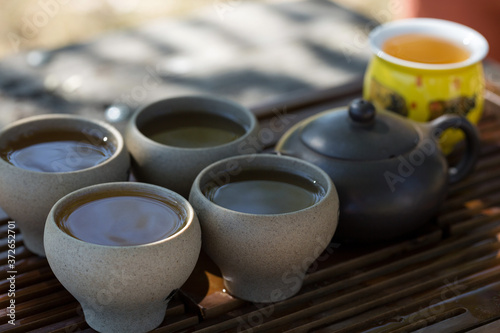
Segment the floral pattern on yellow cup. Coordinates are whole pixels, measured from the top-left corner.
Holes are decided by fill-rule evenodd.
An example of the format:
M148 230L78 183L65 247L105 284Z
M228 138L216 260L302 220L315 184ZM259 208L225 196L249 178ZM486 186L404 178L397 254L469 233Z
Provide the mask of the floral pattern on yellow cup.
M465 116L472 124L477 124L481 116L484 102L484 75L481 61L486 55L489 48L486 39L476 31L463 25L454 22L436 19L424 18L415 18L396 21L381 25L373 30L370 34L370 45L373 55L365 74L363 90L363 98L372 101L377 108L389 110L418 121L424 122L432 120L444 114L452 113ZM390 38L405 34L423 34L443 39L465 48L470 56L464 61L450 63L438 64L408 61L393 56L383 51L383 44ZM450 152L455 144L463 138L459 131L449 130L442 138L442 145L445 152Z

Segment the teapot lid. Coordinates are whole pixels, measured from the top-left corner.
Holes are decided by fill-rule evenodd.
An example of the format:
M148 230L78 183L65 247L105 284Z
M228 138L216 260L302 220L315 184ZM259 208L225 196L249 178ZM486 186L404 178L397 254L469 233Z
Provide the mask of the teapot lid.
M306 146L323 155L338 159L363 161L387 159L398 156L414 149L419 141L419 134L412 122L398 115L385 111L376 111L372 103L362 99L355 99L349 106L347 110L341 109L320 114L302 128L301 139Z

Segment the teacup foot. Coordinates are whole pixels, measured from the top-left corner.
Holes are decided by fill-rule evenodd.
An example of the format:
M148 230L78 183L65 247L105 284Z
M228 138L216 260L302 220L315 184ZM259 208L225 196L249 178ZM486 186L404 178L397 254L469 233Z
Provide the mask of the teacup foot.
M85 319L91 328L99 332L141 333L150 331L158 327L164 319L166 311L167 305L163 304L148 305L138 309L109 308L105 307L95 309L91 306L82 304L83 311L85 315Z
M273 280L248 277L249 278L240 278L231 280L224 278L224 285L228 293L238 298L255 303L275 303L289 298L298 293L302 286L303 282L303 276L291 275L287 277L285 273L282 277Z
M39 237L40 232L43 236L43 229L39 232L23 232L21 229L21 233L23 236L23 243L26 248L31 252L41 257L46 257L45 252L44 246L43 239Z

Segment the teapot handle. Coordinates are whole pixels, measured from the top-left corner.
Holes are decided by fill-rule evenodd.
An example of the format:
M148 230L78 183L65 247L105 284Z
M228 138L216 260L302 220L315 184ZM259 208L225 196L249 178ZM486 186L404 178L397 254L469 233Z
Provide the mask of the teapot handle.
M474 125L473 125L464 117L452 114L448 114L440 117L431 122L430 125L432 130L431 134L437 139L439 139L445 130L451 128L460 129L465 135L466 146L465 151L458 164L454 167L448 170L448 182L451 184L455 183L461 180L471 172L479 156L480 144L479 135Z

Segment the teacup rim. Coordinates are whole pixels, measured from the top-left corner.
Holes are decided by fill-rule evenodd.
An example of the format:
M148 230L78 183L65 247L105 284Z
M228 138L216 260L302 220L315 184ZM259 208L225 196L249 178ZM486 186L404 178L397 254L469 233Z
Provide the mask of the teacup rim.
M0 163L8 167L22 170L23 172L35 174L52 175L56 176L67 175L71 175L88 172L97 168L99 168L110 163L117 158L122 153L125 148L124 138L118 130L113 126L101 120L74 114L40 114L20 119L11 123L0 129L0 136L5 132L19 126L21 126L41 120L48 120L52 119L57 120L65 120L67 119L80 121L90 123L105 129L115 137L117 144L116 149L111 156L102 162L96 165L82 169L69 171L52 172L31 170L18 167L1 158L0 159Z
M372 30L369 34L369 45L373 54L378 57L391 63L405 67L427 70L447 70L463 68L473 65L483 60L486 56L489 50L489 45L485 37L480 33L474 29L465 25L453 21L433 18L421 17L417 18L411 18L401 19L379 25ZM468 36L469 42L473 39L477 40L478 48L473 50L466 46L470 52L470 56L465 60L460 62L443 64L434 64L415 62L401 59L390 55L383 51L381 43L387 39L387 38L411 32L418 32L423 30L427 33L431 31L432 35L444 37L445 33L445 28L457 29ZM418 31L408 29L417 27ZM383 34L388 34L384 39ZM453 39L457 40L456 35ZM465 43L461 45L469 45Z
M192 152L197 152L222 149L226 147L244 142L252 133L258 125L256 117L248 108L229 99L222 97L205 94L182 94L159 99L145 105L144 105L136 110L129 121L128 126L136 130L139 135L150 144L152 144L158 147L165 147L172 150ZM136 120L144 110L153 106L168 101L181 100L184 99L194 99L209 100L228 104L232 106L236 109L239 109L250 117L250 126L245 132L245 134L232 141L219 145L207 147L180 147L171 145L163 144L151 139L145 135L142 132L137 125Z
M78 243L97 248L108 249L121 249L132 250L140 248L145 248L158 245L179 237L196 221L196 215L192 206L189 201L177 193L164 187L157 185L141 182L121 181L123 182L111 182L92 185L76 190L67 194L61 198L54 204L49 213L47 219L50 219L59 233L65 238ZM147 189L167 193L176 200L181 202L187 213L186 220L182 228L178 230L173 234L168 237L160 239L156 241L142 244L121 246L115 245L106 245L89 242L72 236L62 230L57 223L56 219L57 211L75 197L80 197L85 193L93 193L107 189L119 188L125 186L129 189L138 189L136 190Z
M232 214L249 217L250 216L258 218L262 217L266 218L292 215L309 211L314 209L323 203L327 197L331 196L333 191L337 192L335 185L329 175L319 167L305 160L290 156L283 155L278 153L276 154L265 154L251 154L239 155L226 158L213 163L204 168L197 176L191 187L191 191L196 191L199 196L204 203L210 204L215 206L222 211L232 212ZM266 158L293 162L303 164L319 173L326 181L328 188L325 188L325 193L322 198L312 205L305 208L284 213L270 214L259 214L247 213L234 210L221 206L209 200L202 192L200 183L201 179L206 173L210 172L212 168L217 167L222 164L226 164L229 162L238 160L249 159L257 159Z

